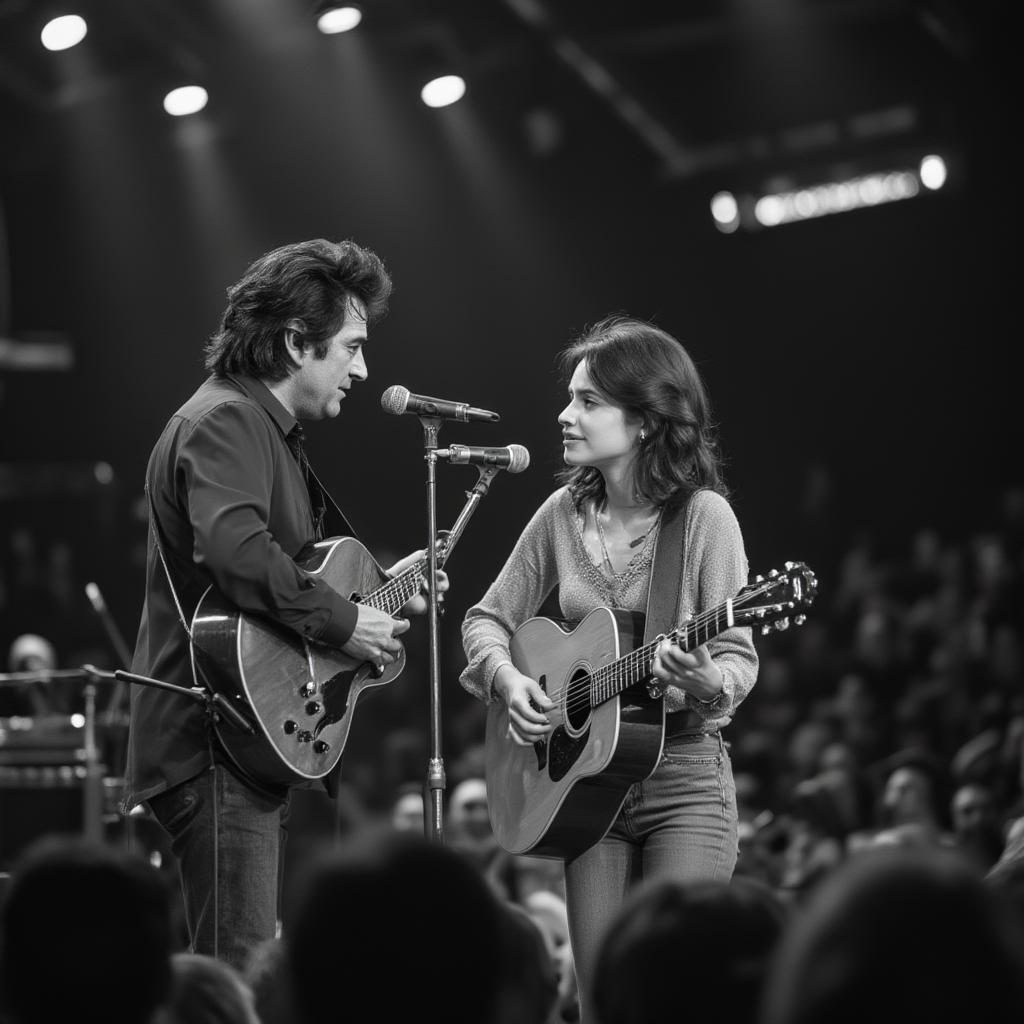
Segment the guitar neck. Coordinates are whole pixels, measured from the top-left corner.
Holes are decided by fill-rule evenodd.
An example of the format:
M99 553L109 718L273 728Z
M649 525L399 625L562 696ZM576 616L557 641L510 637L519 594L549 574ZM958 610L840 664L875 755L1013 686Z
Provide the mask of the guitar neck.
M366 604L392 615L399 610L420 591L424 579L429 569L428 559L424 557L395 577L362 599L361 603ZM455 545L457 538L448 537L440 542L442 546L437 557L437 567L441 567L450 555Z
M672 631L657 638L599 669L592 674L590 682L590 707L596 707L634 685L645 682L651 678L655 653L662 640L667 639L686 651L705 643L734 624L733 599L729 599L714 609L678 626Z

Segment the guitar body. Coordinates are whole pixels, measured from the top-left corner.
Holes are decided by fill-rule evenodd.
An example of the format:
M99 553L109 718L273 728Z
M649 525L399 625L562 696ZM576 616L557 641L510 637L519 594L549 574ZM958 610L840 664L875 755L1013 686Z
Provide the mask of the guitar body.
M405 667L405 650L377 678L371 665L348 657L339 649L309 641L268 619L239 612L211 587L203 594L192 621L192 664L196 685L209 687L253 725L254 735L247 734L223 717L217 724L217 734L229 756L248 774L271 784L296 784L324 777L339 763L359 700L367 692L393 681ZM381 587L388 579L365 547L353 538L334 538L317 544L313 559L303 567L345 597L355 601Z
M529 747L516 744L508 735L509 718L506 706L500 698L488 705L485 741L486 784L492 828L500 845L510 853L571 858L597 842L609 830L632 784L650 775L659 763L664 743L664 701L651 699L643 686L633 686L593 707L589 695L589 675L638 646L643 639L642 615L600 607L592 611L570 631L541 616L526 621L510 638L510 653L517 670L538 681L557 708L548 714L555 727L542 742Z

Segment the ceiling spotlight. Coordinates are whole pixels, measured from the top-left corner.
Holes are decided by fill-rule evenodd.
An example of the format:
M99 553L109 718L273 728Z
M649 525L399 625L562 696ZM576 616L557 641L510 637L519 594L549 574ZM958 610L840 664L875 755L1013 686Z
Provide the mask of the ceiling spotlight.
M724 233L732 233L739 227L740 221L739 205L734 194L728 191L720 191L713 196L710 204L712 216L718 229Z
M58 51L70 48L78 44L85 36L87 32L87 25L84 19L77 15L68 15L55 18L46 24L42 30L40 38L44 47L51 51Z
M422 101L429 107L438 108L453 104L462 98L466 90L466 82L458 75L445 75L433 79L425 84L421 91Z
M928 155L921 160L919 168L919 175L922 185L931 190L936 190L942 187L947 179L947 168L945 160L939 155Z
M200 111L207 105L208 99L207 91L202 86L184 86L172 90L165 96L163 104L165 111L172 116L186 116Z
M349 31L358 26L362 19L362 12L359 7L351 4L343 5L328 4L321 7L317 17L317 27L322 34L334 34Z

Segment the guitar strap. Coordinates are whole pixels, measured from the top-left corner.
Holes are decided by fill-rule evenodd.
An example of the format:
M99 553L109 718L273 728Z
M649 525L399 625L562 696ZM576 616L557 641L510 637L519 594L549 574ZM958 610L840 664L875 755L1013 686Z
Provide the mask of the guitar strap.
M689 503L689 499L673 508L665 510L663 521L655 542L645 621L644 644L649 643L660 635L670 632L680 622L684 560L684 550L686 515Z
M150 513L150 525L156 549L170 589L181 625L191 644L193 640L192 633L182 606L165 557L160 540L157 515L148 480L145 485L145 491L149 505Z

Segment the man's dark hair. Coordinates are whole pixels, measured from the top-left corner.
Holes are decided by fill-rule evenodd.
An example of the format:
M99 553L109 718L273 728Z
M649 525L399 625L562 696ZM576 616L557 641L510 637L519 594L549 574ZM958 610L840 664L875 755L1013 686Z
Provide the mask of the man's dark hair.
M365 306L367 323L385 315L393 283L382 261L375 253L350 241L332 242L321 238L285 245L254 260L240 280L228 289L228 301L218 329L205 346L205 369L220 376L236 373L273 381L284 380L290 371L285 344L285 330L299 322L302 344L311 346L317 359L325 357L329 341L354 313L352 303L356 299Z

